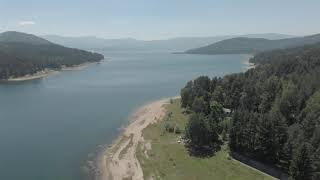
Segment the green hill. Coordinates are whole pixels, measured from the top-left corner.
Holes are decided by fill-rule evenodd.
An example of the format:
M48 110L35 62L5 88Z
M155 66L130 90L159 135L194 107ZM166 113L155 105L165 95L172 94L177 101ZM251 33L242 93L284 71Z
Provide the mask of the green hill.
M14 31L8 31L0 34L0 42L2 42L9 43L7 42L16 43L26 43L36 45L47 45L54 44L49 41L45 39L41 38L31 34L27 34Z
M46 69L59 69L63 66L72 66L81 64L87 62L96 62L101 60L104 58L102 54L93 53L78 49L68 48L52 43L51 42L33 35L17 32L9 31L11 32L5 32L0 34L0 79L7 79L11 77L20 77L29 74L33 74L39 71Z
M260 38L248 38L242 37L229 39L225 40L206 46L194 49L187 50L185 53L192 54L253 54L265 51L277 49L296 47L315 43L320 42L320 33L315 35L302 37L271 40Z

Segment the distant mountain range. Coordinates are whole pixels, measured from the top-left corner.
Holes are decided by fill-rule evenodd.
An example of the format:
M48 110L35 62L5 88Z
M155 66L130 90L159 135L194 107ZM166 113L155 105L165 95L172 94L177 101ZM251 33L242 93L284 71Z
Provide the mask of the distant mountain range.
M233 38L225 40L220 41L209 45L198 48L192 49L185 51L185 53L192 54L254 54L259 52L277 49L288 48L296 47L315 43L320 42L320 33L315 35L307 36L303 37L299 37L280 39L276 39L272 40L263 38L249 38L245 37Z
M291 38L295 36L281 34L269 33L267 34L256 34L224 36L204 37L185 37L175 38L164 40L150 40L150 41L131 39L133 38L121 39L106 39L94 37L66 37L54 35L47 35L42 37L52 42L63 45L68 47L72 47L91 50L163 50L175 52L176 51L184 51L193 48L204 46L220 41L227 39L238 37L257 38L263 38L273 40L278 39Z
M72 66L81 64L87 62L95 62L99 61L104 58L102 54L93 53L82 50L64 47L65 46L58 45L47 40L36 36L35 35L11 31L8 32L0 33L0 80L11 78L20 77L28 74L30 75L36 73L45 69L59 69L64 66Z

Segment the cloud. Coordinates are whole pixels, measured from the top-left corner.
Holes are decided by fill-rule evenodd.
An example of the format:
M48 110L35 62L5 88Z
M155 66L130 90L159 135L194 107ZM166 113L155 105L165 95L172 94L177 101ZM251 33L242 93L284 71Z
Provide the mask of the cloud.
M17 24L20 26L24 26L33 25L37 24L33 21L21 21Z

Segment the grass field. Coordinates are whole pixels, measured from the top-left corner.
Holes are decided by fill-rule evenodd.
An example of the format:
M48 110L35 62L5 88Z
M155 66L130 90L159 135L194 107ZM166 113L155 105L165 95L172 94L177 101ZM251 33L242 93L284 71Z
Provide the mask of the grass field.
M176 124L180 129L184 129L187 120L187 116L183 114L180 105L180 100L174 100L173 103L166 106L167 112L172 112L172 118L169 120L165 120L161 121L156 124L151 125L144 130L143 135L146 142L151 142L151 149L145 148L145 145L140 144L140 146L137 151L137 156L141 164L144 174L145 179L185 180L252 180L267 180L272 178L245 166L236 161L228 159L227 147L225 144L214 156L207 158L198 158L189 155L183 144L178 143L179 136L183 136L183 134L177 134L165 132L163 129L166 123Z

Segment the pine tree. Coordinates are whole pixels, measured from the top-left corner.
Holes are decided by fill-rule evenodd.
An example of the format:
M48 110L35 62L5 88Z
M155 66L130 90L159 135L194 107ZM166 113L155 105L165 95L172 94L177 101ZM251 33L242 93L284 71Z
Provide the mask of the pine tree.
M294 180L312 180L312 161L310 151L310 145L306 143L304 143L298 150L294 155L290 168L290 178Z
M203 97L198 97L200 98L195 98L191 108L195 113L202 113L207 114L208 112L208 108L209 110L208 106L204 100Z
M273 136L272 142L274 150L274 155L273 153L274 159L275 161L279 161L281 154L280 156L281 151L284 147L285 143L287 142L288 136L287 131L288 127L286 123L286 121L277 107L274 107L270 112L268 117L270 122L271 122L272 129L269 130L272 131Z
M181 97L181 105L183 108L187 108L187 107L191 106L192 102L193 102L193 98L192 95L193 97L192 90L193 82L191 81L189 81L186 86L183 89L182 88L180 93Z
M200 114L192 114L190 118L188 124L187 122L186 131L186 138L190 140L191 145L200 147L207 146L212 147L219 141L219 137L216 131L213 131L208 124L208 122L204 115Z
M293 147L291 142L289 140L288 142L284 144L283 148L280 150L279 155L279 160L278 164L280 165L281 169L285 171L285 172L289 172L290 165L292 157L292 153Z

